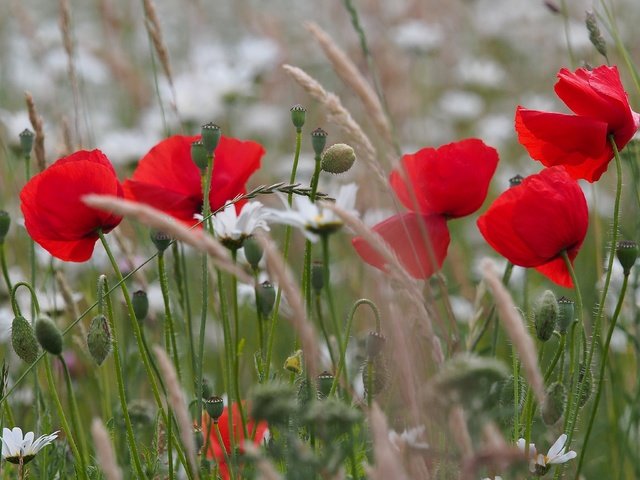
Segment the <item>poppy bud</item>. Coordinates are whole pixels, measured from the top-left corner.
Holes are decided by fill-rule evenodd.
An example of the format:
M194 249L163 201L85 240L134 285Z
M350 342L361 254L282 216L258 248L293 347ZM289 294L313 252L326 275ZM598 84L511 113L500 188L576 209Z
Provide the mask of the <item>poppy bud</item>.
M292 122L298 132L301 130L305 122L306 116L306 110L301 104L297 104L292 106L290 110Z
M170 236L164 232L155 230L150 230L150 237L156 248L158 252L162 252L168 248L172 240Z
M263 250L259 243L253 237L249 237L245 239L243 246L245 257L252 268L252 269L257 270L261 259L263 255Z
M302 373L302 350L297 350L294 354L290 356L285 360L284 367L287 370L298 375Z
M318 375L317 380L317 384L318 394L319 398L327 398L330 392L335 378L333 374L327 371L323 371L322 373Z
M595 15L592 11L586 11L586 17L585 22L587 30L589 34L589 38L591 42L596 49L602 56L607 57L606 43L599 29Z
M37 359L39 351L38 343L33 330L28 321L22 316L14 317L12 324L11 337L13 349L18 356L20 358L27 363L32 363Z
M211 156L215 150L219 142L221 134L221 131L219 126L213 123L208 123L201 126L201 141L204 146L206 151L209 156Z
M193 162L200 170L202 175L205 173L208 166L208 159L207 150L204 145L201 141L196 141L191 144L191 158Z
M350 145L339 143L341 144L335 144L330 147L323 153L321 166L323 171L335 174L343 173L349 170L352 166L356 159L355 151Z
M222 398L218 396L210 396L203 400L205 410L209 415L215 423L217 423L224 410L224 402Z
M311 283L312 287L317 294L323 289L324 285L324 267L322 261L313 261L311 268Z
M107 319L104 315L98 315L92 319L87 336L87 343L88 349L92 357L99 367L103 363L111 351L112 345L112 337Z
M7 234L9 230L10 224L10 218L9 213L3 210L0 210L0 243L4 243Z
M624 240L617 243L616 254L619 261L623 268L624 275L628 276L632 267L633 267L637 258L639 250L638 245L635 241Z
M24 129L19 135L19 137L22 153L24 157L29 157L31 153L34 141L34 133L28 129Z
M141 290L136 290L133 294L131 299L134 312L136 319L141 323L147 316L149 308L149 304L148 297L145 291Z
M368 358L371 360L375 358L380 355L384 348L386 342L386 338L383 334L379 332L371 331L368 335L366 341L366 350Z
M256 288L256 300L257 306L261 314L266 317L270 315L275 301L276 294L275 289L269 281L265 281Z
M541 341L545 342L550 339L556 326L558 320L559 310L558 303L555 296L551 290L546 290L538 300L534 308L534 322L537 338Z
M322 153L325 147L328 134L326 131L321 128L317 128L311 132L312 145L314 152L316 156L320 156Z
M509 179L509 185L510 187L514 187L520 185L524 179L525 178L518 174Z
M567 330L574 320L574 309L575 305L574 301L566 297L563 296L558 299L559 314L558 315L558 327L561 334L566 334Z
M564 413L566 402L566 390L563 384L559 382L555 382L549 386L547 390L547 394L541 406L541 414L543 421L547 426L551 426L557 423Z
M44 350L53 355L59 355L62 353L63 345L63 338L60 331L52 319L46 316L41 316L36 320L35 327L35 334L38 341Z

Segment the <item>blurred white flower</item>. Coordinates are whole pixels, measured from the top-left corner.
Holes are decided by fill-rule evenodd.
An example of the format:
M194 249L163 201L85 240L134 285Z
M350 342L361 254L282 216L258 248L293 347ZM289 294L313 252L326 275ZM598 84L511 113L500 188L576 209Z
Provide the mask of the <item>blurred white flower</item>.
M392 33L394 43L401 48L419 53L425 53L436 49L441 46L443 39L443 35L441 29L438 25L430 25L418 20L410 20L395 27Z
M481 480L502 480L503 480L501 476L496 476L492 479L490 477L486 477Z
M262 203L257 201L247 203L243 207L238 215L235 204L227 203L222 211L212 217L215 238L228 248L233 249L237 249L241 247L245 239L251 236L258 228L269 231L267 220L269 213Z
M457 120L470 120L479 116L485 107L485 103L481 96L472 92L461 90L448 91L443 94L438 103L441 111Z
M421 440L421 438L425 431L425 425L409 428L411 429L406 429L400 434L395 431L390 431L388 435L390 441L395 448L399 450L403 449L406 446L410 448L422 450L426 450L429 448L429 444Z
M44 435L34 440L35 436L33 432L27 432L24 436L20 427L14 427L13 429L3 428L3 434L0 438L2 442L2 457L11 463L18 464L25 464L34 458L38 451L47 445L51 444L58 436L58 431L48 435Z
M567 434L562 434L550 448L546 455L537 452L535 445L531 442L529 449L530 471L539 476L546 474L552 465L565 463L578 455L574 450L566 451ZM525 441L522 437L517 443L518 448L524 453L525 449Z
M321 234L329 234L338 230L343 224L342 220L330 209L312 202L308 197L296 196L293 201L294 205L293 209L289 208L282 210L268 209L270 217L274 222L290 225L301 229L304 234L310 241L315 242L319 239ZM355 209L355 204L357 189L357 185L353 183L341 186L336 197L335 205L348 212L357 215L358 213Z

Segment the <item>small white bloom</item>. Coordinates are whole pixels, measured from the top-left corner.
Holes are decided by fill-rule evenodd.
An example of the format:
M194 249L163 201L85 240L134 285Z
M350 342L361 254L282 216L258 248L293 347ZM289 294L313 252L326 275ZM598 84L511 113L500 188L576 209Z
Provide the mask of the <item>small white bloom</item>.
M537 452L534 444L530 444L529 453L530 467L530 471L538 476L546 475L552 465L565 463L570 460L576 458L577 454L574 450L566 451L567 434L562 434L551 447L546 455ZM525 440L521 438L517 443L518 448L524 453Z
M268 209L271 219L276 222L293 226L301 229L305 235L310 241L315 242L319 239L320 234L328 234L337 231L343 224L342 220L330 209L313 203L308 197L296 196L293 201L294 205L293 209L288 208L284 211L280 210ZM340 187L337 195L335 205L348 212L356 215L359 213L354 210L357 190L357 185L352 183Z
M429 444L420 439L425 431L425 425L409 428L411 429L406 429L400 434L394 431L390 431L388 435L391 443L396 449L400 450L405 446L415 449L426 450L429 448Z
M486 477L481 480L502 480L503 480L501 476L496 476L492 479L490 477Z
M22 462L24 464L32 460L39 450L53 442L57 437L58 431L48 435L44 435L34 440L35 436L33 432L27 432L24 436L20 427L14 427L13 429L3 428L3 434L0 438L2 442L2 457L11 463L18 464Z
M239 214L237 214L235 206L227 202L224 209L212 217L214 234L219 241L229 248L239 248L247 237L249 237L259 228L269 232L269 227L267 223L268 213L263 204L258 201L254 201L244 205Z

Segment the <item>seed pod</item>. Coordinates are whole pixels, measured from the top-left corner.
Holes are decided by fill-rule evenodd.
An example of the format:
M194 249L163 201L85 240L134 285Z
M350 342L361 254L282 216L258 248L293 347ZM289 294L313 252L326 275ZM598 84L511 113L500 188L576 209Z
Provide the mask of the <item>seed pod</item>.
M563 296L558 299L559 314L558 317L558 327L561 334L566 334L567 330L574 320L575 316L574 310L575 305L574 301Z
M638 244L634 241L625 240L617 242L616 255L619 261L623 268L623 272L625 276L629 275L631 269L634 265L638 255L639 251Z
M556 326L559 313L558 303L555 296L552 291L548 290L543 293L534 307L534 322L537 338L541 341L545 342L550 339Z
M150 237L156 248L158 252L162 252L166 250L170 245L172 240L170 236L164 232L154 230L150 230Z
M566 403L566 390L563 384L559 382L555 382L548 387L545 399L541 406L541 416L545 425L550 426L554 425L561 419L565 409Z
M306 118L306 110L301 104L297 104L292 106L290 110L292 123L296 128L297 132L301 130L305 122Z
M327 371L323 371L322 373L318 375L317 380L318 397L321 399L328 397L332 387L335 378L333 374Z
M370 331L367 337L366 342L366 350L368 359L372 360L379 356L383 352L386 341L386 337L381 333L373 331Z
M13 351L25 362L31 364L37 359L39 352L38 342L31 326L27 320L21 316L13 318L11 335Z
M205 173L208 166L208 158L207 151L204 145L201 141L191 143L191 158L193 162L200 170L201 174Z
M112 345L112 337L107 319L104 315L98 315L92 319L87 336L87 343L88 349L92 357L99 366L103 363L111 351Z
M263 255L263 250L260 244L252 237L248 237L244 242L243 246L244 250L245 257L247 261L253 270L257 270L261 259Z
M320 156L325 148L328 134L326 131L321 128L317 128L311 132L312 144L313 149L316 156Z
M224 402L222 398L218 396L212 396L203 400L204 406L205 409L214 422L217 423L224 410Z
M276 294L275 289L269 281L265 281L256 288L256 298L257 306L259 310L264 317L268 317L270 315L274 305Z
M141 290L138 290L133 293L132 298L132 304L135 316L138 322L141 322L147 317L149 309L149 303L147 295L145 291Z
M41 316L36 320L35 327L35 334L38 341L44 350L53 355L59 355L62 353L63 345L63 338L61 332L51 318L45 316Z
M19 138L23 157L29 157L31 153L34 141L35 134L31 131L29 129L25 129L19 134Z
M201 141L204 146L206 151L208 155L212 155L216 148L219 142L221 135L221 130L219 126L213 123L208 123L201 126Z

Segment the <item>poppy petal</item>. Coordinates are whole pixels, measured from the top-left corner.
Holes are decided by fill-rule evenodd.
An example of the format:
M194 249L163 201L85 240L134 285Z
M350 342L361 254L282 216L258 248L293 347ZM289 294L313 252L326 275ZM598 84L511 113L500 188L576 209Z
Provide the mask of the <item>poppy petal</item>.
M424 279L428 278L440 269L446 256L450 238L445 218L437 215L426 216L411 212L393 216L374 226L372 230L380 236L397 256L400 262L409 274L415 278ZM381 270L386 270L386 262L383 256L371 245L361 237L355 237L352 242L356 251L364 261Z

